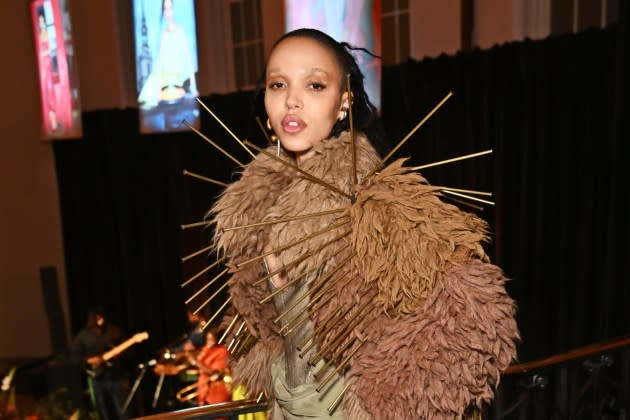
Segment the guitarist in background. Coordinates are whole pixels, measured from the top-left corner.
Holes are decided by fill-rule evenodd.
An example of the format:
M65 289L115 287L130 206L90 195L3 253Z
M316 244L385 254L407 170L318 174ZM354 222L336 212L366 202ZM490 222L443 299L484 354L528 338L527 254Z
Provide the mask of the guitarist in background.
M121 412L128 392L128 384L121 358L117 357L106 361L102 357L107 351L124 340L126 336L120 327L110 322L102 305L97 305L89 309L86 326L77 335L73 341L71 349L71 357L73 361L85 367L88 373L88 384L93 403L98 413L100 420L110 420L127 419L126 414Z

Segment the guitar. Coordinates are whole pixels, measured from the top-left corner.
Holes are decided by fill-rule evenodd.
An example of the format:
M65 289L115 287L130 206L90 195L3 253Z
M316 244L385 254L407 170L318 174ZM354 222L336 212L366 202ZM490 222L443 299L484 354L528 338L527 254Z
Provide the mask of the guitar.
M109 360L117 356L126 350L133 345L141 342L147 340L149 336L148 332L144 331L146 332L137 333L121 343L104 353L100 355L103 362L96 366L86 369L87 374L92 377L96 377L100 375L108 364Z

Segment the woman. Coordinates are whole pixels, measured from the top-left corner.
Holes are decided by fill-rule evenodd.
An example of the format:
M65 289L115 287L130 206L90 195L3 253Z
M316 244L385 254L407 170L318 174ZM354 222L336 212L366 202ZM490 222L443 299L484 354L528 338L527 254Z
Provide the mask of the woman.
M228 352L224 345L217 344L216 333L210 330L206 334L206 341L204 346L197 357L197 365L199 369L198 386L198 401L199 405L211 404L229 401L231 400L231 392L228 388L224 380L228 372L227 364Z
M216 246L224 252L232 272L229 289L233 304L257 342L232 365L237 382L244 381L251 391L264 391L273 403L273 418L340 418L359 419L460 418L469 405L491 400L501 372L513 360L518 332L514 319L515 305L505 292L502 270L489 263L480 243L486 240L486 223L438 199L439 188L430 186L421 176L402 167L402 160L381 169L375 125L376 113L363 88L363 78L347 46L314 29L300 29L284 35L273 47L266 67L264 105L278 143L259 155L244 169L241 179L229 186L211 211L216 227ZM356 133L354 141L348 131L350 106ZM350 75L351 95L345 90L346 73ZM227 229L264 221L246 229ZM294 166L285 165L273 156L277 155ZM313 215L296 220L296 215Z

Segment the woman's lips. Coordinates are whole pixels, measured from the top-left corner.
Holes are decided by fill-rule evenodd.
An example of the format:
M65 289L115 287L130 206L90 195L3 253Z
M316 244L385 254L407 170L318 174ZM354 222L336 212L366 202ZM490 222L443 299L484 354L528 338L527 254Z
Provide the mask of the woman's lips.
M289 115L284 117L282 121L282 126L284 131L288 133L296 133L304 129L306 125L302 120L295 116Z

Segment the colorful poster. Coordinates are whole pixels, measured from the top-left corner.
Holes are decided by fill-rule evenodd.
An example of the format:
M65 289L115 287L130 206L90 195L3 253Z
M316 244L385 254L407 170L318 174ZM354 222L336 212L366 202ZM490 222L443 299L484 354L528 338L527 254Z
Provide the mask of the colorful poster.
M381 0L349 0L345 1L331 0L285 0L286 18L286 32L300 28L314 28L323 31L338 41L344 41L355 47L361 47L366 49L376 56L380 56L381 50ZM370 99L375 106L380 109L381 60L359 50L353 53L365 78L365 87Z
M78 138L82 135L80 102L76 62L73 49L71 22L68 7L69 0L32 0L31 9L40 85L41 99L43 139L55 139Z
M189 129L184 121L195 127L199 127L199 108L196 99L198 95L196 76L198 69L194 0L134 0L133 5L135 32L136 72L137 98L140 111L140 132L145 133L179 131Z

